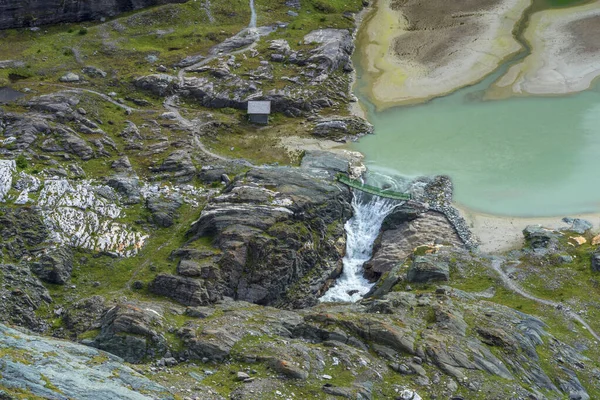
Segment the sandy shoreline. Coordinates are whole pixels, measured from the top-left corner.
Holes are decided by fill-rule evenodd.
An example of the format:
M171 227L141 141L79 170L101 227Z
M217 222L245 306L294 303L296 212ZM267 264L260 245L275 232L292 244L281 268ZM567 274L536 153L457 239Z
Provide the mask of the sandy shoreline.
M514 95L552 95L574 93L588 89L596 78L600 76L600 0L593 3L577 7L541 11L533 15L524 36L531 46L531 54L518 64L511 67L509 71L495 83L489 91L488 98L502 98Z
M545 227L555 229L569 226L561 221L564 216L550 217L534 217L530 218L497 216L476 212L463 207L459 205L454 204L461 214L466 220L472 232L481 242L478 250L488 253L496 253L503 252L520 247L524 242L522 231L529 225L541 225ZM588 221L592 223L594 232L600 230L600 213L593 214L565 215L574 218L580 218Z

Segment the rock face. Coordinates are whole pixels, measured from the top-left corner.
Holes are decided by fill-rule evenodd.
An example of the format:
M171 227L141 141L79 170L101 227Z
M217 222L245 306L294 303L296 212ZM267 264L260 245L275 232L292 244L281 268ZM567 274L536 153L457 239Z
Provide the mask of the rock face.
M68 22L75 22L100 19L102 17L111 17L121 13L155 5L170 3L182 3L187 0L105 0L101 1L87 0L74 0L65 2L60 0L35 0L27 2L16 0L7 0L0 3L0 29L38 26L48 24L54 24Z
M0 287L0 321L27 327L37 331L43 331L46 327L44 322L36 316L35 311L43 305L51 303L52 299L48 291L36 276L32 274L27 265L21 264L0 264L0 278L2 282L2 287Z
M67 247L63 247L42 256L39 262L33 263L31 267L32 271L44 281L49 283L58 284L65 284L70 278L73 265L73 255L71 249Z
M212 199L188 233L193 239L174 256L180 259L179 277L164 275L157 277L150 288L153 292L168 296L188 305L207 304L224 295L259 304L285 303L295 308L316 302L316 296L326 281L339 272L344 248L344 223L351 214L349 190L334 185L326 171L305 169L270 168L252 170L234 180L222 195ZM214 247L202 251L192 250L197 240L206 243L207 239Z
M384 273L389 271L396 265L403 262L407 257L411 255L414 249L420 246L439 244L439 243L458 247L462 246L462 242L457 235L455 230L444 215L436 212L427 212L415 215L402 215L396 218L394 214L390 215L384 223L383 232L374 247L372 259L365 264L365 276L371 280L377 279Z
M10 393L0 392L0 397L10 399L14 398L9 395L13 389L15 396L22 391L37 398L54 399L73 398L85 400L126 400L173 399L166 389L146 378L125 365L120 358L83 345L36 336L0 325L0 386Z

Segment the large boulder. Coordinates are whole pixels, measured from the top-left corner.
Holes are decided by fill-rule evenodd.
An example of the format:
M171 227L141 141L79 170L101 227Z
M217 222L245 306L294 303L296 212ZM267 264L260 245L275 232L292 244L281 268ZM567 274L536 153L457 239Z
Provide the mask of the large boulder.
M449 266L446 262L438 260L431 256L417 256L407 271L407 282L424 283L439 281L449 281Z
M155 358L164 354L167 349L166 340L156 332L153 326L162 324L160 310L148 304L123 303L112 308L102 317L100 334L89 344L95 347L119 356L130 363L138 363L147 358Z
M7 207L5 208L0 208L0 252L14 259L22 259L26 256L34 256L35 250L39 248L42 243L48 239L49 233L47 228L42 219L40 209L36 207L18 208Z
M158 174L155 179L160 180L158 179L169 180L179 182L190 182L196 175L197 171L188 152L184 150L176 150L169 155L161 164L155 167L151 168L151 171Z
M140 183L139 179L135 177L119 176L115 176L108 179L107 185L113 188L117 193L121 194L123 203L126 204L136 204L140 202L142 195L140 189Z
M529 246L533 249L548 249L555 248L558 244L558 240L562 235L558 232L545 228L540 225L529 225L523 230L523 234Z

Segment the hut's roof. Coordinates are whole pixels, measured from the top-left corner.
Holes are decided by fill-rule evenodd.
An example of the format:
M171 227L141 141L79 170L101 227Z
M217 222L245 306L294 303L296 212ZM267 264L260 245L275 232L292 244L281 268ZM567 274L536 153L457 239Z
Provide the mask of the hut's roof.
M248 114L270 114L271 110L271 102L269 101L249 101L248 104Z

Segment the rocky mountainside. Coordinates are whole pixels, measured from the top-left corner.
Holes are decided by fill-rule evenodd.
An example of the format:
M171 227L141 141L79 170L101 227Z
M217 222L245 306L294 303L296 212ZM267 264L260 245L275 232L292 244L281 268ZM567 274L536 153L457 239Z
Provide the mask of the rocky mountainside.
M168 3L181 3L187 0L104 0L100 1L86 0L71 0L67 1L57 0L36 0L24 2L17 0L3 0L0 4L0 29L5 29L27 27L35 27L43 25L96 20L103 18L113 17L124 12L136 10L147 7Z
M248 26L252 13L246 1L213 0L162 5L95 24L54 26L46 30L0 30L0 83L20 93L0 106L0 398L213 399L591 399L600 397L600 354L597 347L600 315L598 239L583 220L570 220L561 232L531 226L525 231L526 247L503 255L481 254L467 224L452 204L452 183L446 176L422 177L403 183L413 200L399 205L384 221L363 275L373 286L367 297L355 303L319 303L319 299L342 273L349 238L345 226L354 214L352 190L334 179L341 172L357 178L365 170L360 154L331 146L373 132L368 122L350 114L353 40L363 1L255 1L259 27ZM269 100L274 107L268 126L250 125L244 109L252 99Z

